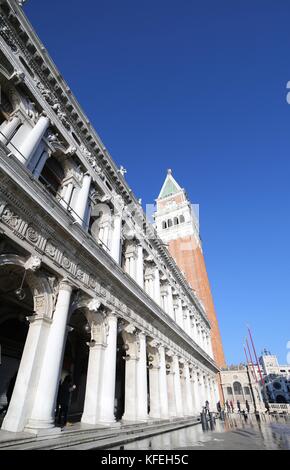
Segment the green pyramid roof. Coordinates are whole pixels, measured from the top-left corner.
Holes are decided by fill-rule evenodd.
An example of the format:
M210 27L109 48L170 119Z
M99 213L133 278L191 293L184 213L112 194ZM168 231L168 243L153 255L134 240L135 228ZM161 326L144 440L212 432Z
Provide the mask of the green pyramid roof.
M168 172L167 176L160 193L158 198L165 198L169 196L173 195L181 191L182 189L175 180L172 175L171 170L168 170Z

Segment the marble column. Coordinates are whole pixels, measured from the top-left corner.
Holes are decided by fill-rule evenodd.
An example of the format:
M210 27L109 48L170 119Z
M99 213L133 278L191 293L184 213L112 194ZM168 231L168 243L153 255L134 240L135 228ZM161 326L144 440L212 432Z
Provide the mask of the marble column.
M184 367L184 365L183 362L180 366L180 380L182 397L183 411L183 415L186 416L188 415L187 410L186 390L185 384Z
M123 340L125 345L126 352L125 361L125 401L124 414L122 418L123 421L131 421L133 422L137 420L137 372L138 350L137 338L135 332L137 331L133 325L127 325L124 329L122 333Z
M143 248L141 244L138 244L136 248L136 252L137 256L136 261L136 281L143 290L144 288L144 257Z
M113 227L111 245L111 255L114 260L119 264L120 264L121 260L121 244L122 222L122 216L121 212L116 212L114 215L113 223Z
M139 349L139 359L137 363L137 421L146 421L148 418L148 406L147 383L147 356L146 337L144 332L138 333Z
M184 309L184 313L185 321L184 319L185 329L186 333L191 337L192 337L191 326L191 322L189 309L187 307Z
M185 389L185 414L191 416L193 415L193 400L191 386L190 374L189 367L188 363L185 363L184 366Z
M213 381L210 377L208 380L209 391L211 408L214 411L216 411L216 407L217 401L216 403L215 397L213 385Z
M202 327L201 334L202 342L202 346L203 350L207 353L207 346L206 342L205 333L204 329Z
M201 373L200 378L200 385L201 395L200 393L201 401L201 406L204 407L205 407L205 403L207 399L206 387L205 382L205 378L203 373Z
M192 324L192 335L193 339L197 345L198 343L198 339L197 328L196 321L195 317L192 317L191 322L192 320L191 326Z
M176 407L177 417L182 417L184 416L183 407L182 394L180 377L180 373L179 360L176 354L173 357L173 363L174 379L174 383L176 402Z
M167 300L167 309L168 309L167 313L168 313L170 317L174 319L174 313L173 296L172 289L171 285L168 285L167 289L168 293Z
M210 332L208 335L208 352L211 358L214 358L213 353L212 344L212 340Z
M165 311L163 312L168 313L168 296L167 292L162 291L161 294L161 308Z
M202 349L201 335L200 330L200 326L198 322L196 322L196 333L197 343Z
M160 376L159 372L160 366L160 359L159 354L156 347L150 347L149 350L149 354L148 358L149 362L149 384L150 394L149 392L150 398L150 412L149 417L155 419L161 419L160 389Z
M155 302L159 305L161 305L161 301L160 284L160 277L159 268L156 266L154 270L154 298Z
M202 408L201 401L199 385L198 380L198 375L196 370L194 369L192 370L193 384L193 388L194 406L194 410L196 414L199 414L200 413Z
M99 423L109 425L115 422L114 409L115 396L116 374L117 343L117 328L118 320L115 312L109 312L106 317L106 326L107 344L104 356L103 369L101 392L101 402Z
M42 362L38 383L36 388L33 407L30 419L27 427L35 429L44 428L50 428L54 427L54 417L55 403L57 394L66 336L66 330L69 312L70 303L71 299L72 287L68 281L65 279L60 282L57 300L52 322L50 326L44 356Z
M209 403L210 409L212 409L212 400L210 388L209 379L206 375L205 380L205 387L206 399Z
M200 413L205 405L205 393L204 388L203 375L201 371L199 371L198 376L198 393L200 408Z
M167 383L168 397L168 401L169 417L173 418L177 416L176 402L175 389L175 382L174 378L175 374L173 370L173 368L172 359L169 359L166 366L167 372Z
M161 417L163 419L169 419L168 397L167 384L166 371L165 350L164 346L159 346L158 350L160 359L159 378L160 403L160 407Z
M72 208L72 214L75 219L78 223L84 227L85 227L85 220L84 220L88 204L90 187L91 185L91 177L87 172L83 177L82 187L80 189L75 202Z
M50 319L40 316L30 317L30 323L25 345L20 364L10 404L2 425L2 429L11 432L19 432L23 431L30 415L34 400L34 391L37 381L37 372L42 366L42 360L49 331L50 325Z
M180 298L177 298L177 308L176 313L177 311L177 316L176 321L179 326L183 329L184 328L183 317L183 313L182 302Z
M21 122L20 118L18 116L14 116L6 122L4 126L1 126L0 131L0 140L3 144L7 145L13 136L19 126L20 126Z
M125 272L135 280L136 280L136 256L135 251L131 250L129 252L125 254Z
M95 315L91 327L91 337L87 377L85 400L82 418L82 423L94 425L98 424L109 425L115 422L114 410L115 388L116 365L117 345L117 317L113 312L109 312L106 316L99 314Z
M221 401L220 395L217 382L217 378L216 377L213 381L214 394L215 398L215 402L216 404L220 401Z
M150 271L149 273L147 272L145 276L145 290L148 295L152 298L154 298L154 278L152 273Z
M20 145L16 156L23 164L27 164L33 155L41 141L50 124L49 118L45 116L40 116L39 120L24 140Z

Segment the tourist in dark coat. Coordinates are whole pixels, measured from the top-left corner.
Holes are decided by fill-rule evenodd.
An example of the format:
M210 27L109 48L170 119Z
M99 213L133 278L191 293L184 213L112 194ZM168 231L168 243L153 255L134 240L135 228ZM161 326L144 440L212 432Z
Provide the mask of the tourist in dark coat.
M57 400L57 423L62 427L66 426L67 422L69 408L71 396L72 391L77 387L72 383L72 379L70 375L67 375L63 381L60 385Z

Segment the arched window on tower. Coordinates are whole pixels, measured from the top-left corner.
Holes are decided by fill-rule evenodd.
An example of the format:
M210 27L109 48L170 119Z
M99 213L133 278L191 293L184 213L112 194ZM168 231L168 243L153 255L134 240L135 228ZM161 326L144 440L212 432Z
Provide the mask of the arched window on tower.
M167 223L168 224L168 228L172 227L173 223L172 225L172 221L170 218Z
M162 229L166 229L167 227L167 223L168 222L164 221L162 223Z
M183 215L181 215L180 218L180 224L184 223L185 221L185 219Z
M174 225L179 225L179 221L178 217L174 217Z
M55 196L57 195L61 187L63 179L65 174L63 169L61 165L56 158L50 157L46 162L41 173L39 177L40 182L45 185L49 192L50 192Z

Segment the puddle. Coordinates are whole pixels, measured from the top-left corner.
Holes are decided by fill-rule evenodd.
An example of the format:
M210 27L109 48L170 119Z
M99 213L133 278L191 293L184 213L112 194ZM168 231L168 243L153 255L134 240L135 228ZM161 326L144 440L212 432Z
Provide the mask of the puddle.
M246 422L242 416L236 415L230 415L224 422L217 420L215 426L207 430L203 430L201 424L161 434L145 439L138 440L124 445L111 448L111 450L167 450L209 449L211 448L216 449L259 449L263 450L268 449L278 450L285 449L290 449L290 419L286 417L263 417L258 422L254 415L250 415Z

